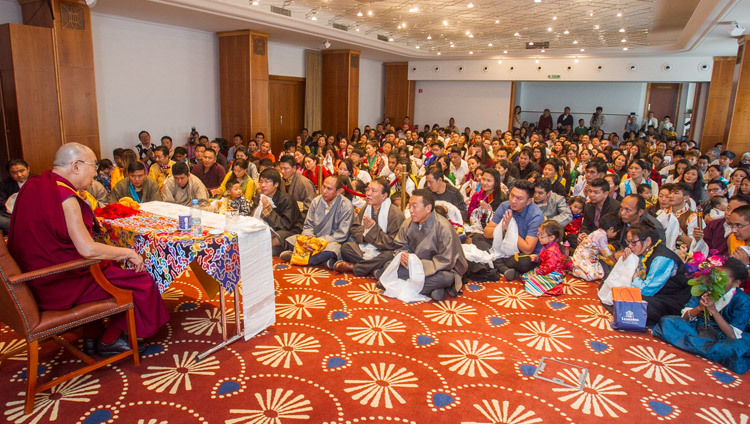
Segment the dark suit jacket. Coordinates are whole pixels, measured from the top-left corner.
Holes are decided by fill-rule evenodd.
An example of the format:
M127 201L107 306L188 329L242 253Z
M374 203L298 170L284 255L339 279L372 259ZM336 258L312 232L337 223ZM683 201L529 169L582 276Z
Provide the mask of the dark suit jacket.
M9 176L0 182L0 213L9 216L6 209L5 204L8 198L19 191L18 183ZM33 175L29 175L30 178Z
M584 215L581 230L582 233L590 234L598 228L595 224L595 205L592 203L586 203L584 207ZM619 214L620 204L617 200L607 197L601 211L600 217L608 213Z

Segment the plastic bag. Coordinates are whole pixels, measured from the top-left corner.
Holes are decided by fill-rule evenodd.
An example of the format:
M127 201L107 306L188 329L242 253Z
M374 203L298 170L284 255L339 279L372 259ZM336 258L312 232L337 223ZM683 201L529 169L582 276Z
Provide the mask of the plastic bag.
M401 254L397 253L394 258L386 268L382 274L379 281L384 286L385 290L384 295L388 297L395 298L407 303L411 302L426 301L430 298L419 293L423 289L425 279L423 266L419 258L413 254L409 254L409 280L403 280L398 277L398 271L400 264Z
M607 278L602 285L598 292L598 296L603 304L613 306L612 289L614 287L628 287L632 286L633 277L639 264L639 257L631 253L626 259L620 257Z

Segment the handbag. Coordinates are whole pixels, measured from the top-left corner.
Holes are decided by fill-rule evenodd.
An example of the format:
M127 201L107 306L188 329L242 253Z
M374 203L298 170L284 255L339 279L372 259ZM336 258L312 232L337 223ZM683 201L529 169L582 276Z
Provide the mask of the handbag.
M612 289L614 302L615 321L610 323L611 328L615 330L644 332L646 327L647 317L647 302L642 301L642 297L639 289L630 287L616 287Z

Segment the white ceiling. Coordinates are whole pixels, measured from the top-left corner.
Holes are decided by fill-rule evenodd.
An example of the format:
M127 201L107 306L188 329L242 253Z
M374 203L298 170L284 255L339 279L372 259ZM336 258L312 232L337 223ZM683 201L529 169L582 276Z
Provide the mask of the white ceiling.
M349 48L361 50L364 58L387 61L431 59L598 56L685 54L714 56L736 54L737 44L727 33L728 21L735 20L750 28L750 0L543 0L538 3L533 0L353 0L259 0L256 6L249 0L98 0L91 11L95 12L213 32L251 28L269 33L271 41L319 49L324 40L329 40L332 48ZM270 12L272 6L289 10L291 17ZM550 43L543 53L539 47L542 42ZM345 26L346 30L333 28L333 24ZM379 40L378 36L385 37L390 41ZM526 48L531 41L534 48Z

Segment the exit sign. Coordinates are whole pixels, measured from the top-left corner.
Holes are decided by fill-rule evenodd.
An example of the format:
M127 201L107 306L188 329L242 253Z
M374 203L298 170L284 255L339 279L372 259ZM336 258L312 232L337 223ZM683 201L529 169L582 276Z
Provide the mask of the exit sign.
M562 77L558 74L549 74L547 75L548 79L559 79Z

